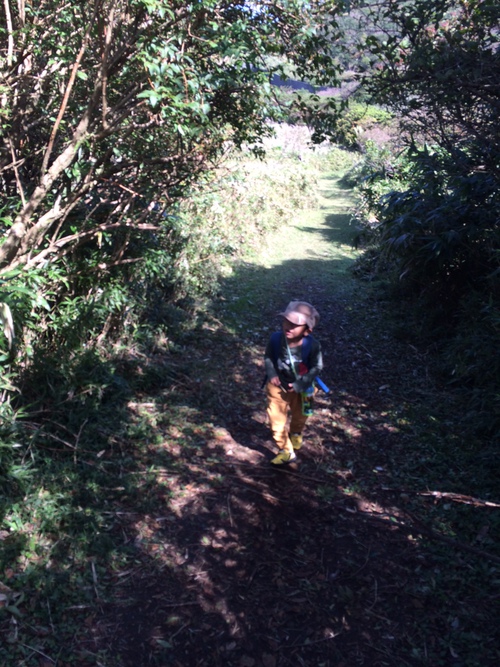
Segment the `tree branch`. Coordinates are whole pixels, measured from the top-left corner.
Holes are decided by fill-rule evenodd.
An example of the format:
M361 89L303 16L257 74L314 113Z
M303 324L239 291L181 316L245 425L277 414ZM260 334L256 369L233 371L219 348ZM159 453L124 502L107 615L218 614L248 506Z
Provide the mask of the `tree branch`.
M78 69L88 44L91 29L94 23L100 3L96 3L93 16L84 36L83 42L74 64L73 65L71 73L61 104L58 115L54 124L43 160L41 170L42 175L46 170L53 147L56 135L66 109L71 91L72 90Z
M10 263L16 255L25 237L30 219L41 204L54 182L71 163L80 144L86 137L90 120L90 106L81 119L73 135L71 142L53 163L47 172L42 178L40 185L36 187L32 195L27 203L16 217L7 237L0 247L0 269Z
M19 173L17 167L18 161L17 161L13 144L10 138L8 138L7 142L10 148L12 159L12 165L14 172L18 189L19 194L22 202L23 208L26 204L26 201L22 184L20 180Z
M139 224L134 224L129 221L120 223L107 223L97 226L90 230L69 235L51 243L48 247L44 249L35 256L30 258L26 255L8 268L10 269L23 265L27 268L33 267L45 260L49 255L54 254L61 258L77 246L87 242L102 232L120 229L129 229L141 231L159 231L161 227L149 223Z
M105 47L102 59L102 67L101 71L102 85L102 125L105 130L107 129L107 115L108 111L107 94L108 70L108 61L111 47L114 24L115 5L113 4L111 7L108 17L108 22L105 28Z
M4 6L6 18L8 37L7 65L9 69L12 67L14 46L13 29L12 17L10 9L9 0L4 0Z

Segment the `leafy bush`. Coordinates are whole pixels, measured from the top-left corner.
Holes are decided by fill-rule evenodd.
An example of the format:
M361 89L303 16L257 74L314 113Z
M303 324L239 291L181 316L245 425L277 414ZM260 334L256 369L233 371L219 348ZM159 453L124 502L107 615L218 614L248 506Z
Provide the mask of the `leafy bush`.
M0 246L0 271L24 265L41 267L70 254L73 249L92 242L99 244L103 235L120 242L131 231L148 233L166 209L186 195L189 185L218 162L229 144L240 147L251 141L257 149L269 130L267 122L277 114L269 81L289 63L303 79L309 75L334 80L336 71L328 55L329 29L323 9L300 1L263 5L254 13L244 4L201 0L187 5L176 0L140 0L103 6L100 1L58 3L48 0L33 10L22 3L8 3L1 30L6 44L0 63L2 80L1 205L0 229L4 238Z
M471 169L468 155L462 151L431 150L424 148L410 153L412 170L410 187L404 191L394 190L381 198L377 206L380 223L377 230L381 251L389 256L395 257L399 268L399 277L421 294L426 294L432 299L439 297L451 301L472 287L488 291L490 279L498 268L498 247L500 236L497 224L499 205L496 195L497 185L493 177Z
M478 429L492 433L500 433L500 389L499 385L500 371L500 358L496 352L500 347L500 301L498 289L496 294L491 293L487 295L474 291L467 293L459 304L458 321L455 335L445 343L443 355L447 371L450 375L454 384L467 391L469 398L469 410L465 417L466 422L472 421Z
M421 335L439 342L448 377L466 386L477 408L476 424L495 426L495 419L484 418L487 413L496 414L498 406L498 381L500 370L494 352L499 344L500 232L498 227L499 207L496 178L476 168L473 153L457 146L452 152L441 148L414 148L393 161L385 152L367 153L367 159L350 174L350 183L357 179L361 195L356 218L362 229L359 238L367 250L358 267L360 273L385 275L399 291L409 297L417 309Z
M300 90L292 92L280 92L280 98L285 109L288 108L288 113L283 112L286 121L290 123L296 123L305 118L313 131L313 142L318 143L328 139L347 149L364 150L365 144L369 139L369 133L378 128L385 128L391 125L394 116L388 110L378 105L353 99L343 99L338 92L332 94L326 93L319 94Z

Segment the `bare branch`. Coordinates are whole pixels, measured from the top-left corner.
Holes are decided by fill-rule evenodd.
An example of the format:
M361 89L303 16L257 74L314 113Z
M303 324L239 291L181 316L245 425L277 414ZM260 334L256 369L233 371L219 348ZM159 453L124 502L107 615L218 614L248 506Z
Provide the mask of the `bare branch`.
M140 231L159 231L161 227L149 223L138 224L127 221L120 223L107 223L97 226L92 229L66 236L52 243L35 256L28 259L27 255L19 259L8 268L11 269L23 265L27 268L30 268L42 264L50 254L59 257L63 257L79 245L83 245L103 232L119 229L130 229Z
M12 164L14 171L17 185L19 194L21 198L23 207L27 204L26 203L24 192L17 167L18 162L16 158L14 147L10 138L8 138L7 141L11 152L12 158Z
M83 42L75 62L73 65L71 73L57 117L52 130L42 164L41 172L42 174L46 171L58 129L64 115L80 63L87 48L91 30L96 18L98 8L100 3L97 3L94 10L94 13L88 27L84 37Z
M4 6L6 18L8 37L7 65L9 69L12 67L14 46L13 31L12 15L11 14L9 0L4 0Z
M104 129L107 129L107 117L108 109L107 94L108 72L108 61L111 48L114 25L115 7L114 3L111 7L108 17L108 21L104 30L105 32L105 47L102 59L102 68L101 72L102 84L102 124Z
M80 144L87 135L90 118L90 107L84 114L79 123L68 146L53 163L41 180L41 184L35 189L27 204L16 217L7 237L0 248L0 268L12 261L16 255L22 243L32 216L44 199L48 191L58 177L71 163Z

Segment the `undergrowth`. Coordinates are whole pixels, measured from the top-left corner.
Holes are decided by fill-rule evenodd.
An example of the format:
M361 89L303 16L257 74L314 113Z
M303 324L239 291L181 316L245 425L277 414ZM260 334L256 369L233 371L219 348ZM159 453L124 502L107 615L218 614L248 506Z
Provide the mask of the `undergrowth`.
M471 166L472 158L465 149L444 150L436 147L412 148L396 156L389 150L371 144L364 160L355 165L343 179L346 184L357 187L360 195L354 218L359 230L357 244L365 250L356 268L360 277L385 283L396 301L400 299L407 303L415 339L427 345L432 344L441 351L437 361L443 377L454 388L461 388L469 406L466 415L469 429L473 424L478 431L487 433L497 441L500 433L499 390L500 364L495 352L500 342L500 319L498 245L498 202L495 179L490 175L477 174Z

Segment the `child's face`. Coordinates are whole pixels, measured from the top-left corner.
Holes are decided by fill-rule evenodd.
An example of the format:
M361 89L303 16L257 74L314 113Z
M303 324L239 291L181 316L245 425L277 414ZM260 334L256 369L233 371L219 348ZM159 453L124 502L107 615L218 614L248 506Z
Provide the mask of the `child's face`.
M283 317L282 325L283 331L288 342L298 342L303 338L306 333L307 329L307 325L298 325L290 321Z

